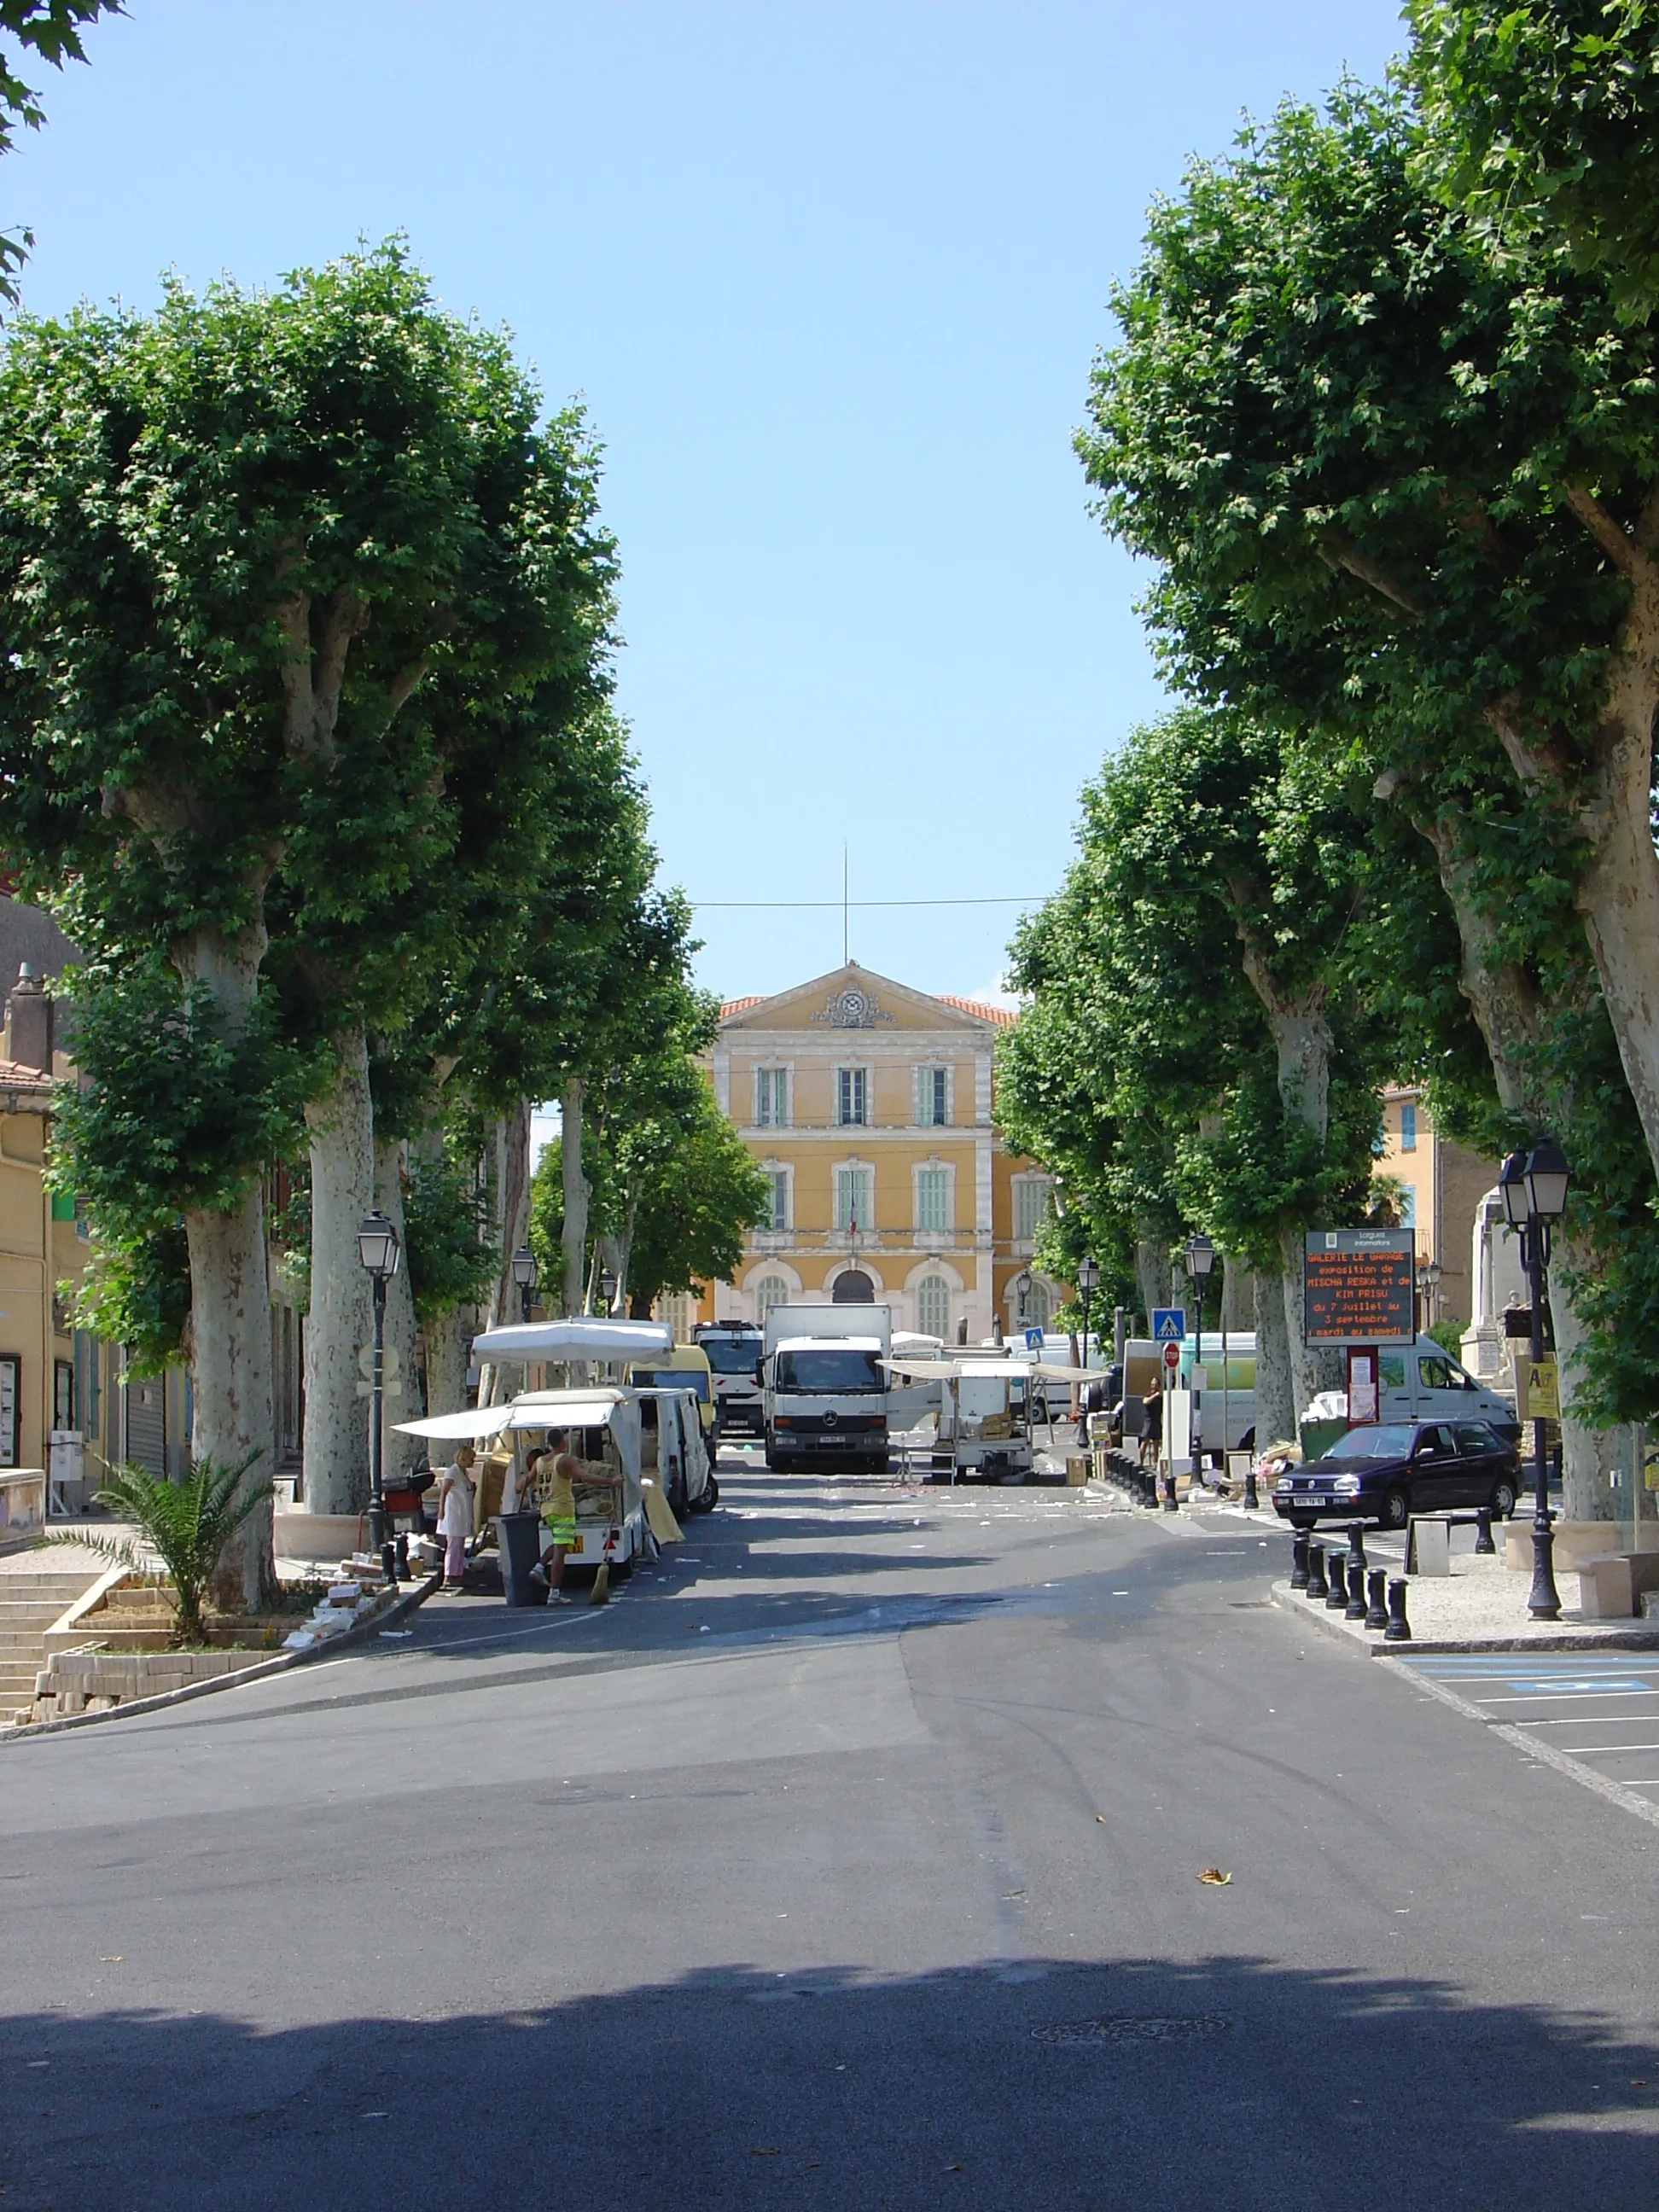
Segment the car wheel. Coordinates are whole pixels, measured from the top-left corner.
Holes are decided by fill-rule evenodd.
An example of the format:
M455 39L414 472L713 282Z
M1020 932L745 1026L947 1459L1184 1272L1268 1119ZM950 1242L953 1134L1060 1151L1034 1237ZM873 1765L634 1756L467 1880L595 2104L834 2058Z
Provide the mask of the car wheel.
M719 1502L720 1491L717 1480L711 1470L701 1501L702 1510L705 1511L712 1510Z
M1401 1530L1407 1526L1410 1511L1408 1493L1401 1485L1393 1485L1384 1494L1381 1503L1379 1520L1385 1529Z
M1506 1519L1513 1516L1516 1501L1516 1486L1508 1478L1501 1480L1495 1485L1492 1494L1491 1510L1494 1519Z

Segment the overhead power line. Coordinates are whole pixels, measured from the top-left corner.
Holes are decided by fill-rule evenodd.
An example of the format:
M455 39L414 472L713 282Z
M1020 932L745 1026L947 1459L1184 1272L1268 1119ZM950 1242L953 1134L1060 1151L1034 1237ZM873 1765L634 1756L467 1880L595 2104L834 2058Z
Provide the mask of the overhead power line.
M1048 893L1025 897L1008 896L973 897L879 900L705 901L695 900L690 902L695 910L828 910L881 908L946 908L1004 904L1030 905L1042 903Z

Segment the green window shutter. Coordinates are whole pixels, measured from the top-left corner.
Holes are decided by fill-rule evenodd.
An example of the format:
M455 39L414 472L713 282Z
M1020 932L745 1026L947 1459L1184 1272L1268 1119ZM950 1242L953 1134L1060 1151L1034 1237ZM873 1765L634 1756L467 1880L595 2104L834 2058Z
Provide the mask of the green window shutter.
M51 1206L51 1218L55 1222L73 1222L76 1218L76 1200L74 1194L55 1190L52 1194Z

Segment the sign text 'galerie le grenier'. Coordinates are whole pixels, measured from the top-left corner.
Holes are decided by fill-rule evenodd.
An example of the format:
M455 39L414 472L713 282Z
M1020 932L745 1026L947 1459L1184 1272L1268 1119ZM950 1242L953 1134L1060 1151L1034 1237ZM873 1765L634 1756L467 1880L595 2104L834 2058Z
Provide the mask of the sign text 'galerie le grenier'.
M1376 1229L1310 1231L1305 1243L1305 1334L1308 1343L1379 1345L1414 1342L1416 1334L1414 1231Z

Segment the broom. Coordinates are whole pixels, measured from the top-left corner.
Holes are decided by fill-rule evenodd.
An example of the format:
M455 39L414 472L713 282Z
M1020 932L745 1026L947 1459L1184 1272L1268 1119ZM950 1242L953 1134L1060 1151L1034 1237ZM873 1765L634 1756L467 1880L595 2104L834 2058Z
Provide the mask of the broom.
M608 1603L610 1554L615 1541L614 1533L607 1536L604 1556L597 1571L588 1601L592 1607Z

